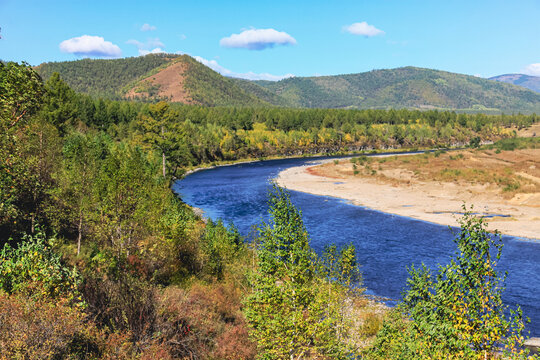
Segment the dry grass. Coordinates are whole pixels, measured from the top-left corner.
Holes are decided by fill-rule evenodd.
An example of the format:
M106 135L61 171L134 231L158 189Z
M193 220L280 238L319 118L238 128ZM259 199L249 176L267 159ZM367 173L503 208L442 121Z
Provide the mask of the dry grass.
M309 169L309 173L339 179L343 179L362 176L369 177L381 182L397 186L428 182L451 183L462 186L481 185L486 186L486 190L496 190L500 196L509 199L519 194L540 194L540 149L523 149L511 151L502 151L495 149L488 150L467 150L448 152L425 153L419 155L386 157L382 158L362 157L339 161L339 163L329 163Z

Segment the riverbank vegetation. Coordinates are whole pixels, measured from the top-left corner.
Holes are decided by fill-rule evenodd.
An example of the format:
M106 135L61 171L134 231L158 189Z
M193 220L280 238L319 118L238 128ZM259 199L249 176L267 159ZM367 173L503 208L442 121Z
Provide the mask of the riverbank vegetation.
M77 94L55 74L45 83L26 64L0 63L0 245L0 358L220 359L351 358L357 356L379 329L380 315L370 310L366 298L361 298L354 247L339 249L330 246L319 258L312 251L298 211L293 207L285 193L278 189L270 199L272 222L261 228L259 241L251 246L245 243L234 227L218 221L206 223L170 191L171 178L182 174L186 166L226 159L255 158L260 156L369 147L430 146L469 142L471 138L494 139L512 136L514 127L522 127L538 121L535 115L490 116L457 114L448 112L311 110L211 108L103 100Z

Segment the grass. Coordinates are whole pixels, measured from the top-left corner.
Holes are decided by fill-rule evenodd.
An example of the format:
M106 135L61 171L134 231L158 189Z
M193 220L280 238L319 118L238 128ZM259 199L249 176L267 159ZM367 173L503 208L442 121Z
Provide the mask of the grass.
M502 140L488 146L484 146L478 149L471 149L448 152L444 150L440 150L415 155L395 156L380 158L361 156L350 159L350 162L337 165L327 164L321 167L322 172L332 173L336 177L351 175L355 176L360 175L374 177L379 181L394 184L410 184L410 181L431 181L443 183L448 182L465 186L470 185L479 185L498 190L500 195L508 199L519 193L540 193L540 160L540 138L517 138Z

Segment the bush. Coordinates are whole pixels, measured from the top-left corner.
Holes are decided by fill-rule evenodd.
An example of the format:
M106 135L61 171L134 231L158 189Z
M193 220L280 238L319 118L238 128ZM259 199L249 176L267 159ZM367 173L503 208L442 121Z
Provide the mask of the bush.
M475 137L471 139L469 143L469 147L474 148L478 148L480 145L481 139L479 137Z
M26 235L16 249L6 244L0 252L0 289L9 294L18 293L37 298L45 297L50 298L63 298L73 301L80 302L79 293L77 287L80 282L80 276L75 268L68 268L63 264L59 255L54 252L46 243L45 233L37 232L34 236Z
M384 325L379 333L371 354L374 358L401 359L431 358L436 359L481 359L494 358L497 352L503 348L509 358L523 358L526 354L521 348L523 341L521 333L524 327L520 309L513 313L502 301L505 277L495 271L502 249L502 241L499 235L492 236L488 233L483 219L475 217L467 211L460 221L461 229L455 240L458 250L448 266L440 266L435 276L424 266L419 269L412 267L409 271L410 277L407 281L408 288L398 309Z
M81 291L87 304L87 310L99 327L109 332L122 331L130 334L130 341L144 343L148 341L153 333L156 316L155 306L156 292L153 286L135 273L131 272L129 267L120 259L111 258L111 262L120 262L114 267L118 267L105 273L103 269L89 267L85 273L85 279Z
M156 328L158 339L162 344L166 344L167 351L173 358L248 359L253 359L256 353L255 344L249 340L246 324L240 308L240 295L239 290L230 284L223 284L210 286L196 285L189 290L172 287L167 288L159 299L158 304L158 314Z
M275 185L269 200L271 221L261 229L257 268L252 278L253 293L246 299L245 314L251 328L251 336L257 343L260 359L325 358L354 358L355 352L351 338L351 325L343 314L345 304L350 298L346 283L356 276L357 267L354 247L349 247L338 253L335 247L330 248L320 262L309 245L309 237L304 226L300 211L293 206L287 193Z
M90 323L85 322L85 316L79 309L70 307L66 300L55 301L54 303L49 300L37 300L20 295L12 295L0 294L0 359L78 359L97 358L102 354L104 345L100 332Z
M219 220L215 223L210 219L206 225L202 241L201 247L203 258L203 272L207 274L215 277L220 281L223 277L225 266L234 260L242 249L244 249L244 244L237 229L232 224L228 228L223 225L223 221Z

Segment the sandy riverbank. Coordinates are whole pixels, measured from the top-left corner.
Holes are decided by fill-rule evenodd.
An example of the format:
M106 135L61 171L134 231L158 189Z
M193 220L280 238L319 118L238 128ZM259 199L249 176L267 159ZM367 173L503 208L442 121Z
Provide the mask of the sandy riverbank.
M313 165L289 168L281 172L276 180L279 185L289 189L318 195L331 196L348 200L355 204L381 211L409 217L444 225L457 226L457 213L461 212L464 201L469 206L474 204L474 212L483 213L490 215L506 215L509 217L495 217L487 219L491 230L498 229L501 233L519 237L534 239L540 239L540 206L526 206L492 196L488 193L451 183L425 182L412 183L406 186L381 183L375 179L364 177L332 177L322 176L313 170ZM332 158L323 162L332 162Z

